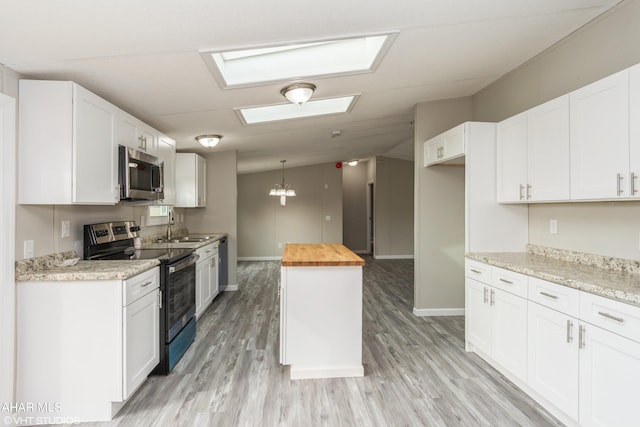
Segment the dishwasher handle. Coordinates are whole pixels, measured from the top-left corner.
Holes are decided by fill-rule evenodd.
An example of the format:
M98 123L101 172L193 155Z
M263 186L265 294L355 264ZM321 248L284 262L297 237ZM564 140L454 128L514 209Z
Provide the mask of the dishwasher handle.
M192 254L189 258L174 265L170 265L168 268L169 274L172 274L184 269L196 263L200 256L197 254Z

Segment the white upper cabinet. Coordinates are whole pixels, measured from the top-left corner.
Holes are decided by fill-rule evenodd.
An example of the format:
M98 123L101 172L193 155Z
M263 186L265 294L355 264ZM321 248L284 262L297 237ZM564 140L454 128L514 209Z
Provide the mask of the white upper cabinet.
M498 123L496 128L497 136L497 196L498 202L526 202L527 170L527 114L524 112Z
M113 205L119 201L119 191L117 175L117 146L115 138L117 107L74 83L67 81L46 81L20 80L19 85L19 204L90 204Z
M629 70L627 69L572 92L570 99L571 196L575 200L586 200L630 198L629 145Z
M121 110L118 119L117 136L118 144L138 150L154 156L158 155L158 132L135 117Z
M630 96L629 101L630 114L629 129L629 166L630 170L629 183L629 196L633 198L640 198L640 180L638 176L640 175L640 64L630 67L629 86L629 92Z
M498 123L497 128L498 174L498 201L504 203L552 201L570 200L569 153L569 97L566 95L550 101Z
M176 166L175 175L176 187L176 207L202 207L206 206L206 160L201 156L195 153L176 153Z
M174 140L164 135L160 134L158 137L158 158L164 162L164 183L164 199L160 200L158 204L173 206L176 202L175 162L175 158L176 154L175 149L176 144Z
M429 140L424 143L424 166L428 166L441 163L464 164L465 149L466 143L466 125L463 123Z

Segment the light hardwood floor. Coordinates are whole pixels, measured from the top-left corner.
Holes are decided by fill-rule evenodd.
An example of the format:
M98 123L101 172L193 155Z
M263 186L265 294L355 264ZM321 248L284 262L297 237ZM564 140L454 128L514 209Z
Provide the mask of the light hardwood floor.
M98 426L459 426L557 426L562 425L516 387L478 357L464 352L464 321L463 317L420 318L413 315L413 262L408 260L374 260L367 256L364 271L363 338L364 378L289 381L288 369L278 364L278 302L279 262L240 262L238 278L240 291L221 294L199 320L196 342L168 377L151 377L112 422L84 424Z

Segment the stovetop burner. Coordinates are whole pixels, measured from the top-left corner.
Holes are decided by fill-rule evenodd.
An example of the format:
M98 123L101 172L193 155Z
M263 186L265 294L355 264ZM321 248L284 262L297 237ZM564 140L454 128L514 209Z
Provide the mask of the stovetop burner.
M84 259L91 260L138 260L157 259L164 263L172 263L188 256L195 251L192 249L180 248L146 249L135 250L133 244L134 237L138 237L139 227L132 221L115 222L84 225Z

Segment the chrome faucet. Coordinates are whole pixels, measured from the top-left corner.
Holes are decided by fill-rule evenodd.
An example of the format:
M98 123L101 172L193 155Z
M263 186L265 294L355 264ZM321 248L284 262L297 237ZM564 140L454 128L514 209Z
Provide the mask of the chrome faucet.
M172 227L175 223L174 218L174 214L172 209L168 207L168 213L167 232L166 237L169 241L172 237Z

